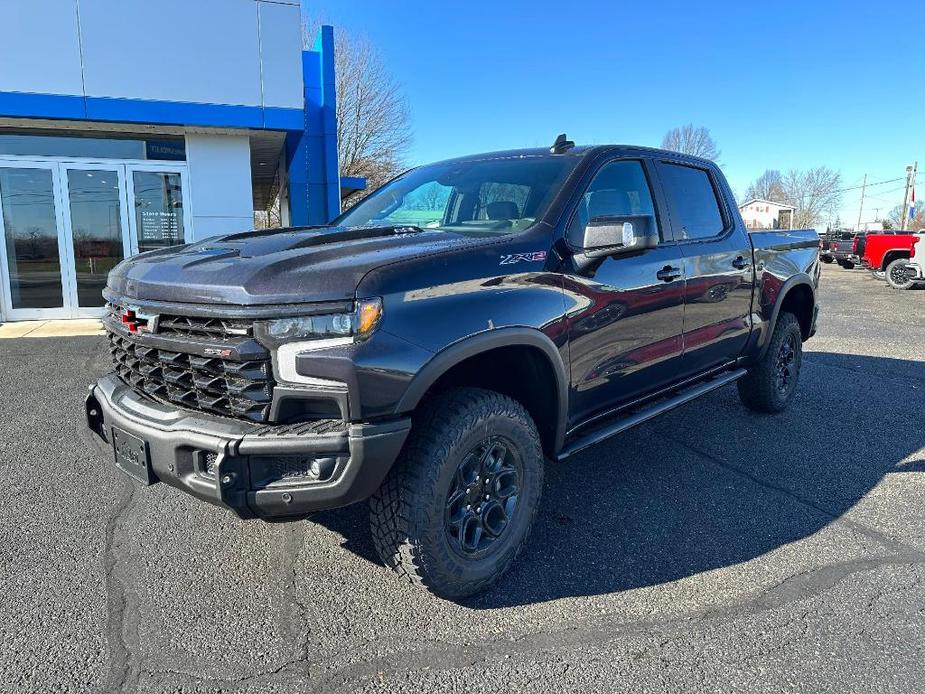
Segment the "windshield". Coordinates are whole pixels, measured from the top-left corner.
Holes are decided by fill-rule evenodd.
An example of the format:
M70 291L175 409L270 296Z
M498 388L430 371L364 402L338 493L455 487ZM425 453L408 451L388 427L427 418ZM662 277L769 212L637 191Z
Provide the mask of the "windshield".
M563 182L578 161L578 157L526 157L518 157L450 162L425 166L411 170L377 190L335 221L336 226L384 226L401 225L478 235L501 235L519 232L527 228L543 215Z

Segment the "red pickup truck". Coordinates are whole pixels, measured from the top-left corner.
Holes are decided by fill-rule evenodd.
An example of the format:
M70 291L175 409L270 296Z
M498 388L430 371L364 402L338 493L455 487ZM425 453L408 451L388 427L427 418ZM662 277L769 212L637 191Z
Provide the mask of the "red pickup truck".
M857 249L858 253L862 258L863 264L871 270L884 272L886 280L891 287L898 289L909 289L918 282L907 274L906 269L912 255L912 248L920 240L920 234L910 232L889 234L883 233L867 234L864 240L863 247Z

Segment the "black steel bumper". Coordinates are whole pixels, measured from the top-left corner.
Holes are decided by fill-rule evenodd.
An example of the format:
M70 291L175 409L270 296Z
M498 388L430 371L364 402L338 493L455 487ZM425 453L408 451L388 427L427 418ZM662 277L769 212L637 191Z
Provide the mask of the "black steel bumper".
M170 407L137 394L115 375L105 376L92 386L86 401L87 424L97 445L112 461L115 457L113 438L125 433L140 442L150 482L162 481L202 500L235 511L239 516L272 519L303 517L314 512L344 506L367 498L378 488L397 457L410 429L410 420L404 417L377 424L350 424L331 420L325 425L262 426Z

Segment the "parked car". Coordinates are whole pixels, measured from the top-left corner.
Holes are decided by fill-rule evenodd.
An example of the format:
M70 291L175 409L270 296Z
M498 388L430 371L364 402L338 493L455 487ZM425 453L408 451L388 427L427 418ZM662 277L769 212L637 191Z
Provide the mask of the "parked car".
M902 232L898 233L873 233L867 235L863 249L863 264L873 271L883 272L887 283L892 287L898 289L910 289L916 282L907 276L906 268L911 257L911 248L919 241L919 234Z
M820 259L823 263L830 264L834 261L831 245L835 236L835 232L827 231L824 235L820 235L819 247L820 249Z
M905 267L906 280L920 286L925 283L925 231L920 230L916 235L918 240L912 245L910 252L910 257L909 261Z
M796 392L803 343L815 333L820 254L815 230L747 232L722 171L713 162L667 151L621 146L575 147L561 136L552 148L484 154L423 166L395 178L327 226L235 234L139 255L124 261L108 275L106 328L116 369L93 384L86 402L87 425L111 461L142 484L165 483L243 516L287 521L370 498L372 539L384 563L442 597L457 598L485 589L509 567L526 539L538 509L546 460L562 460L668 410L734 382L745 407L770 414L785 409ZM408 222L434 201L440 209L422 229Z
M857 250L866 232L838 231L830 244L830 252L835 262L845 269L854 269L860 262L860 258L857 254Z

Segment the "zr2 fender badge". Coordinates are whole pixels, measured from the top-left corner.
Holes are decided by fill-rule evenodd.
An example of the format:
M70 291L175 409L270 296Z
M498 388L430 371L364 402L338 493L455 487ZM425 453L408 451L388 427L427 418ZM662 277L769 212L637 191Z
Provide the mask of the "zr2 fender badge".
M538 251L534 252L520 253L501 255L499 265L515 264L521 262L541 262L546 260L547 255L546 251Z

